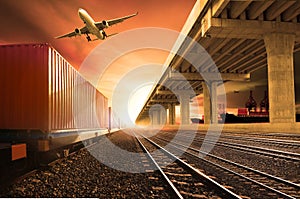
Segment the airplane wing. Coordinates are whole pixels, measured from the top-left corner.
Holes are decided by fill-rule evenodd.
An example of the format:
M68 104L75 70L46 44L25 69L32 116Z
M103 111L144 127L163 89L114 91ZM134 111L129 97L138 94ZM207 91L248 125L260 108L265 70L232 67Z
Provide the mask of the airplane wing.
M137 11L137 13L123 17L109 20L100 22L96 22L95 24L99 30L101 30L108 27L109 26L115 25L115 24L120 23L127 19L131 18L137 15L138 13ZM107 23L107 24L103 24L103 23ZM107 26L105 25L109 25Z
M78 36L78 32L77 34L74 30L73 32L67 33L67 34L56 37L54 38L58 39L68 37ZM88 28L87 30L86 26L80 29L80 34L84 34L89 33Z
M138 13L137 11L137 13L123 17L110 20L107 21L108 25L110 26L115 24L120 23L127 19L131 18L137 15Z

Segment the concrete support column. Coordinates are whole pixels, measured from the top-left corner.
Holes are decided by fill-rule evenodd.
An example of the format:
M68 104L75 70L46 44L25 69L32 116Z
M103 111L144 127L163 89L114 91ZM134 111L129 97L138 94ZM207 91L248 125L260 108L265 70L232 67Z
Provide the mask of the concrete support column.
M211 123L213 124L217 124L218 122L218 111L217 106L218 108L217 103L217 82L212 82L210 86L210 90L211 104Z
M112 120L112 114L111 107L108 108L108 114L109 112L108 117L108 127L109 133L112 128L112 123L111 118Z
M267 53L268 69L268 79L269 101L269 115L271 123L288 123L295 122L295 102L294 83L294 79L293 52L295 40L295 35L291 34L277 33L272 33L264 35L264 40Z
M169 123L170 125L174 125L175 123L175 104L169 104L169 108L168 106L169 112Z
M206 83L204 82L202 82L203 94L203 98L204 114L204 124L210 124L211 122L211 103L210 99L209 90Z
M208 85L204 82L202 82L203 91L204 101L203 99L204 111L204 123L206 124L210 124L210 123L214 124L218 123L218 118L217 99L217 82L214 82L208 83Z
M180 105L180 112L181 120L181 124L190 124L190 106L189 108L190 95L188 94L183 93L179 95Z
M160 124L165 125L166 123L167 117L167 113L165 108L163 107L161 107L159 111L160 117Z
M160 123L160 110L156 109L152 109L150 113L151 120L151 124L154 125L159 125Z

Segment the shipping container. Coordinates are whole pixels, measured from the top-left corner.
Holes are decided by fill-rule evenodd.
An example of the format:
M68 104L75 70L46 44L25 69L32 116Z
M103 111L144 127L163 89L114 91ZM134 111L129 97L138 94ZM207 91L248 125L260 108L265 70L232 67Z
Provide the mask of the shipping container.
M14 44L12 45L0 45L0 140L3 133L8 137L6 132L18 132L20 137L20 132L41 132L47 135L55 136L55 134L63 133L68 136L68 132L74 132L78 131L82 132L108 128L108 115L107 98L103 95L86 80L52 47L48 44Z

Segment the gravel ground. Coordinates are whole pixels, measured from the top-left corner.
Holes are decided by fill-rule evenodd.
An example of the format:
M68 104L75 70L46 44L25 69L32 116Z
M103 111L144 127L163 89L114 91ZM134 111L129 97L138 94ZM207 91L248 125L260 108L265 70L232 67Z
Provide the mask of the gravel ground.
M159 180L160 176L157 172L143 173L132 173L119 171L111 168L101 163L96 159L84 148L75 154L63 159L49 168L42 170L40 170L31 175L26 177L7 188L0 193L0 197L89 197L112 198L167 198L169 197L162 182ZM109 135L109 139L115 144L120 146L129 151L137 151L138 148L133 138L120 132Z

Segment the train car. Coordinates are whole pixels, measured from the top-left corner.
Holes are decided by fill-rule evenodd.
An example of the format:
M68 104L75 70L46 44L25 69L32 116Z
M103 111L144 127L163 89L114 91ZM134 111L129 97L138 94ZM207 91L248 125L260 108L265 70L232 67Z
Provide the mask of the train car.
M108 105L107 98L103 95L86 80L52 47L48 44L14 44L12 45L0 45L0 149L9 148L11 156L11 160L15 160L26 157L28 151L43 152L48 151L102 135L108 132Z

